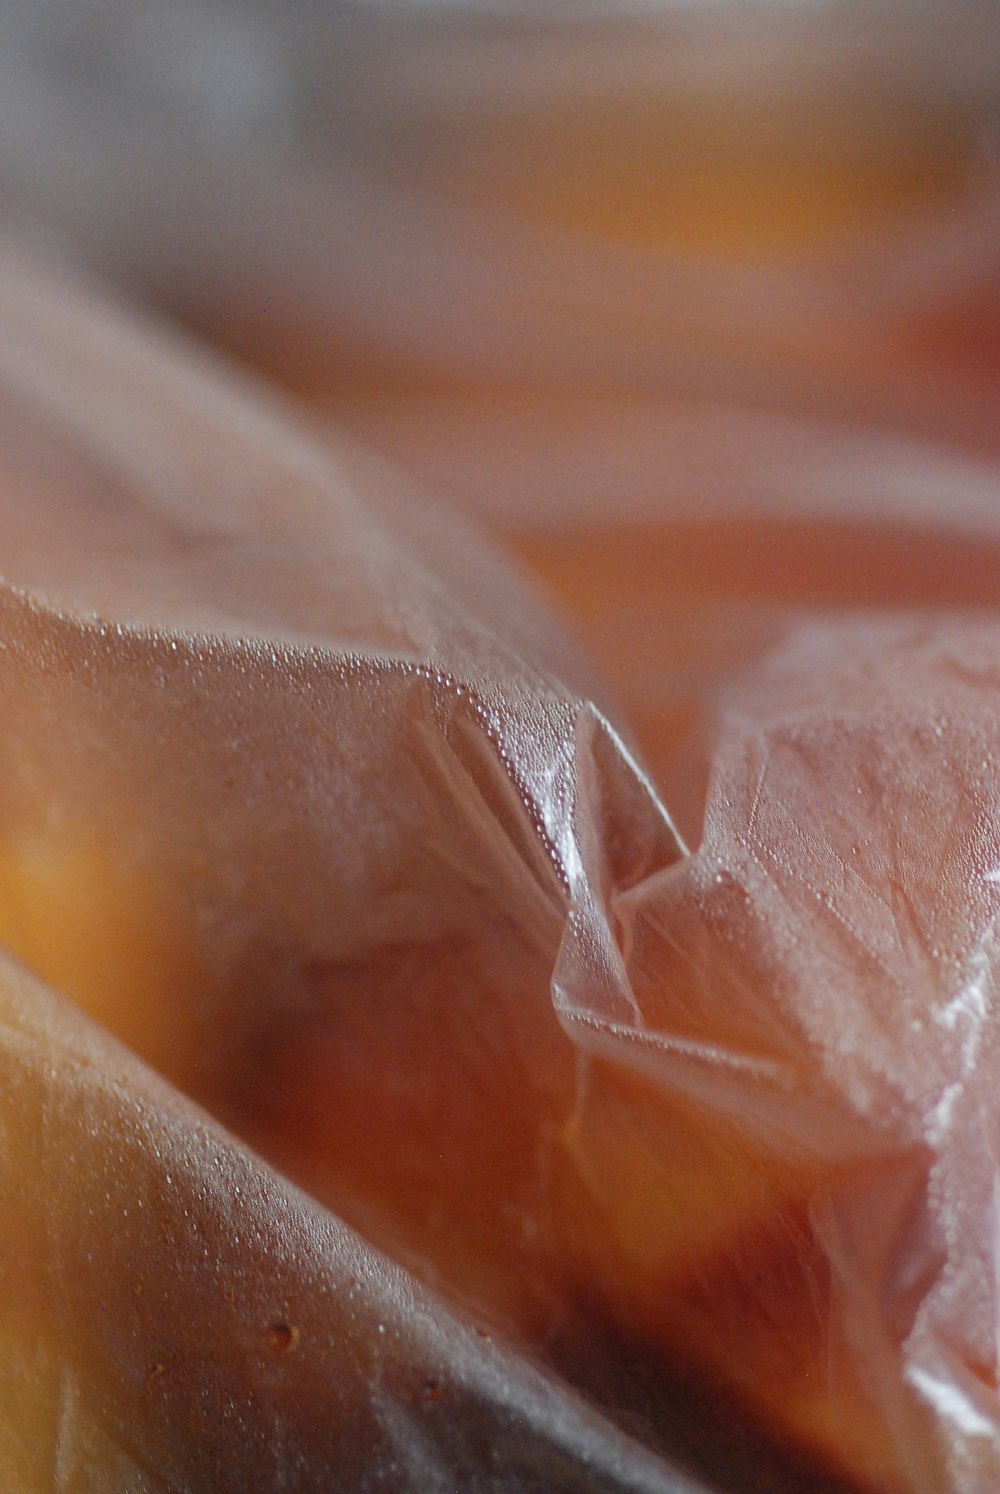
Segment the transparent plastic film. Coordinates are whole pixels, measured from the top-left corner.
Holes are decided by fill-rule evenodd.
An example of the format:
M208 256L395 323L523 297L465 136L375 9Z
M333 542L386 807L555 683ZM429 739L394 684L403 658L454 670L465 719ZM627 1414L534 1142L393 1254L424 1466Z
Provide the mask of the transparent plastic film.
M4 1144L2 1241L0 1474L17 1490L262 1490L389 1489L588 1490L696 1492L565 1390L496 1343L486 1329L458 1321L445 1305L264 1164L96 1027L5 957L0 974L0 1063Z
M29 1487L262 1488L687 1489L675 1467L726 1491L985 1494L1000 1482L997 1322L996 922L1000 884L998 472L989 455L693 398L651 410L603 400L585 451L620 449L630 533L607 517L608 475L592 474L590 526L573 521L571 439L556 451L552 510L531 514L530 485L512 484L519 547L569 604L635 722L632 731L551 616L487 543L384 461L183 339L9 256L0 263L0 942L54 991L3 967L3 1176L13 1212L3 1235L12 1372L6 1455Z
M414 495L406 481L348 445L343 466L278 402L96 297L4 260L2 373L3 791L0 807L0 936L7 947L161 1074L148 1099L138 1067L55 1004L51 1040L71 1046L78 1027L95 1054L80 1101L78 1066L50 1065L46 1024L35 1033L30 1077L10 1081L10 1197L40 1156L21 1124L51 1118L27 1204L32 1243L20 1265L40 1301L60 1283L64 1310L43 1332L35 1380L23 1360L35 1321L21 1322L9 1423L12 1469L41 1490L51 1463L70 1487L244 1487L252 1449L268 1444L250 1487L449 1488L466 1476L485 1488L674 1488L667 1466L572 1395L554 1362L544 1377L516 1356L503 1359L523 1391L497 1371L497 1404L466 1412L450 1399L463 1353L490 1357L470 1327L418 1378L381 1391L380 1325L372 1314L345 1338L329 1299L347 1310L337 1245L309 1265L326 1283L310 1309L256 1308L260 1355L319 1345L330 1362L299 1409L305 1379L262 1389L215 1275L218 1248L279 1293L274 1240L303 1209L351 1253L363 1297L395 1281L393 1334L416 1332L422 1279L476 1321L532 1357L572 1312L564 1288L545 1160L574 1090L574 1057L551 1007L550 980L571 890L586 883L575 847L576 721L593 708L570 680L587 678L559 629L490 549ZM226 1217L196 1226L169 1186L176 1167L132 1109L202 1136L204 1125L183 1095L203 1104L230 1132L218 1142L264 1193L238 1229L226 1181L208 1190ZM112 1233L127 1188L138 1212L166 1191L152 1236ZM112 1343L91 1319L97 1273L122 1317ZM152 1318L130 1305L133 1275L171 1294ZM305 1205L232 1139L238 1135L312 1196ZM215 1160L199 1153L185 1164L183 1188L200 1197ZM234 1461L212 1431L216 1420L252 1442ZM94 1210L94 1242L72 1255L76 1217ZM392 1268L362 1247L327 1207L401 1263ZM26 1242L19 1212L7 1234L8 1267ZM343 1412L345 1375L365 1402ZM16 1317L21 1294L12 1275L6 1306Z
M862 402L880 417L956 431L987 445L995 439L982 385L994 382L997 314L997 21L992 0L938 10L906 2L866 6L734 4L527 8L372 5L140 4L124 19L110 3L27 5L5 7L0 183L9 216L91 258L328 408L409 389L645 392L684 388L854 415Z

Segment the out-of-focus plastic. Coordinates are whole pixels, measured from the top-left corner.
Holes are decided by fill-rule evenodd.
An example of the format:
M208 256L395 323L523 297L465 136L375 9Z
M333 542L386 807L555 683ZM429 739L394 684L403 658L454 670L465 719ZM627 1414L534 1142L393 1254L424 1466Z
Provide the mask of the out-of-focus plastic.
M7 1486L29 1494L57 1489L116 1491L374 1490L633 1491L640 1494L693 1494L697 1491L572 1395L470 1323L461 1324L435 1297L284 1180L70 1007L4 958L0 978L0 1064L4 1150L0 1172L2 1279L0 1306L0 1470Z
M146 0L132 6L13 0L0 19L0 185L6 221L28 220L334 409L360 385L650 393L679 388L937 428L996 449L992 411L998 318L997 5L988 0L944 8L897 0L869 5L740 3L625 6L486 7Z
M981 1492L997 1477L992 1058L996 959L998 630L989 584L1000 542L973 484L921 580L922 526L898 524L885 563L859 588L853 525L816 562L827 592L807 579L828 504L769 538L795 580L749 571L735 512L708 528L704 563L662 580L682 614L716 618L714 663L662 637L663 676L688 691L688 726L710 728L702 825L686 841L560 633L481 544L347 442L339 459L299 416L110 308L7 261L2 284L3 539L0 935L9 948L161 1072L148 1074L33 983L5 976L5 1186L12 1200L4 1306L13 1392L4 1451L17 1475L46 1488L38 1437L50 1437L52 1468L147 1486L261 1487L447 1488L462 1468L478 1487L672 1488L664 1451L731 1488ZM326 1214L324 1204L400 1264L389 1267ZM465 1315L512 1346L495 1354L458 1321ZM230 1135L249 1143L315 1201L264 1170ZM210 1109L231 1135L203 1121L182 1094Z

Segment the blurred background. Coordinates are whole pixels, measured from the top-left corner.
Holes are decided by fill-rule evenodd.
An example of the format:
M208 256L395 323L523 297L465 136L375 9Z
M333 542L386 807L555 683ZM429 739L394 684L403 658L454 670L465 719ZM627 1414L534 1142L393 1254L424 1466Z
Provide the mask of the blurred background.
M996 555L983 555L982 536L995 521L1000 381L1000 5L982 0L664 0L658 4L339 3L325 0L7 0L0 13L0 201L8 234L99 273L279 384L314 413L401 463L430 492L475 514L516 551L570 613L629 714L658 775L668 781L693 688L676 681L706 678L766 632L775 606L810 598L841 606L891 596L991 597Z

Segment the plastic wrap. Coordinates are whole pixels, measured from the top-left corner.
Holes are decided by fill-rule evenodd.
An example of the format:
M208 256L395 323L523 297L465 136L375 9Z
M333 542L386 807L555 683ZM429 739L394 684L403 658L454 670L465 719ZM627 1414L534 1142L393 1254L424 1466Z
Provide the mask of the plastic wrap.
M268 1167L69 1006L4 958L0 984L0 1063L3 1133L0 1336L0 1470L7 1486L20 1491L315 1490L623 1490L695 1494L693 1489L568 1392L469 1324L460 1324L436 1298Z
M0 921L5 945L166 1076L168 1089L35 985L4 969L4 1201L5 1471L18 1488L649 1488L680 1488L658 1460L489 1338L495 1323L525 1350L565 1315L544 1159L575 1089L574 1062L547 992L573 877L576 740L604 739L627 792L652 802L563 640L494 557L431 510L410 510L405 483L378 500L379 466L348 450L347 464L368 472L365 496L323 448L206 362L152 345L149 332L6 261L2 289L3 774ZM323 1200L474 1313L481 1338L324 1212ZM196 1097L314 1195L306 1200L179 1097ZM654 810L646 839L663 838L665 822Z
M726 248L705 219L682 254L661 224L611 224L569 184L554 224L533 222L551 164L506 175L509 200L487 207L498 178L455 166L454 143L489 103L503 120L491 148L503 180L511 57L524 75L521 29L448 29L317 10L300 36L267 11L138 8L136 28L75 30L60 7L8 12L4 200L328 405L504 528L569 606L635 726L636 741L556 626L486 547L391 468L161 332L5 262L1 303L0 940L62 995L4 975L4 1441L12 1484L32 1488L686 1488L674 1466L728 1490L986 1494L998 1484L994 1051L999 517L977 350L927 331L975 286L991 304L990 7L920 24L880 107L855 122L877 169L867 211L776 258L757 232ZM817 8L764 51L728 9L686 33L689 94L750 79L755 100L796 74L790 118L818 121L800 79L825 79L822 102L872 100L899 18L880 11L840 59L830 12ZM567 99L671 73L640 28L552 34ZM910 128L886 142L887 116L917 95L945 111L943 175L883 200ZM870 428L886 419L974 437L979 455ZM343 104L309 92L331 55L342 47ZM487 88L464 93L455 57L485 58ZM814 412L809 419L764 409L778 395Z
M709 392L954 432L996 450L992 416L997 318L997 5L991 0L939 7L894 0L851 10L832 4L479 5L308 3L288 8L257 0L68 4L11 0L0 19L0 192L7 222L33 224L269 370L329 406L409 389L557 392Z
M3 766L0 931L7 946L161 1073L158 1081L34 984L9 974L5 987L7 1258L11 1477L157 1487L445 1487L471 1459L468 1487L671 1487L664 1450L733 1486L982 1491L996 1476L991 1038L996 872L996 624L957 564L930 605L867 614L855 589L804 618L794 596L731 614L725 668L695 667L695 710L716 723L700 843L692 853L565 641L487 550L348 443L339 461L294 417L213 365L8 261L3 280ZM715 528L716 570L687 571L689 610L734 583L724 522ZM977 553L997 557L987 509L967 514ZM896 559L920 556L918 527L897 534ZM489 1351L456 1312L518 1349ZM239 1136L309 1196L278 1179L231 1137ZM326 1208L407 1269L370 1253Z

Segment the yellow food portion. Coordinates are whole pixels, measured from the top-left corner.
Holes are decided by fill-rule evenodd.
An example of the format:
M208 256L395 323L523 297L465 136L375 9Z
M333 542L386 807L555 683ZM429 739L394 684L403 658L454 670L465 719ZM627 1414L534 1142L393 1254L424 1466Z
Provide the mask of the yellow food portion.
M644 532L525 538L523 551L606 648L614 684L636 709L641 741L627 742L555 624L476 542L358 458L344 467L305 430L164 356L152 340L79 305L64 326L57 302L16 280L6 299L12 374L13 477L0 488L0 533L14 580L0 590L0 943L97 1022L91 1028L19 975L7 980L6 1088L11 1195L42 1164L4 1249L17 1278L0 1328L15 1363L39 1323L34 1385L51 1412L51 1363L64 1344L97 1417L212 1462L214 1423L242 1393L254 1427L299 1417L281 1456L316 1456L339 1426L343 1450L373 1397L396 1383L379 1341L405 1342L420 1279L483 1329L541 1361L660 1448L734 1489L761 1468L783 1485L877 1494L934 1494L942 1451L903 1371L908 1336L941 1268L928 1218L951 1179L975 1087L984 931L994 927L996 773L992 602L997 548L981 508L965 536L865 519L695 522ZM386 1318L354 1316L358 1271L323 1272L352 1251L339 1218L406 1270L365 1260L364 1281L388 1280ZM340 1422L325 1414L339 1334L349 1329L353 1368ZM449 1395L437 1364L405 1396L424 1413ZM277 1290L287 1218L299 1223L293 1278ZM108 1032L160 1073L142 1078ZM308 1390L318 1344L330 1373ZM227 1423L227 1447L240 1444L242 1410ZM89 487L73 483L81 443ZM975 1338L948 1302L940 1316ZM682 837L666 810L683 804Z
M76 825L46 832L40 828L0 841L0 944L162 1072L182 1070L193 1058L183 1051L186 1031L184 1015L207 977L192 955L190 933L182 925L173 892L145 868L123 867L112 843L102 839L92 827Z
M347 1006L304 1019L276 1010L259 1051L239 1050L222 1094L191 1039L198 1026L200 956L153 881L130 877L117 860L115 843L75 827L5 842L0 879L0 937L6 947L188 1092L225 1116L293 1180L437 1285L508 1333L532 1343L594 1331L618 1336L655 1386L662 1369L696 1384L707 1424L736 1405L776 1462L841 1470L853 1489L896 1490L892 1441L850 1374L830 1373L829 1273L809 1225L809 1198L824 1177L817 1163L782 1164L697 1108L664 1101L656 1090L598 1061L573 1089L573 1050L555 1035L545 990L523 991L532 1042L549 1048L551 1077L565 1076L546 1096L505 1069L502 1090L493 1096L472 1044L456 1070L436 1042L448 1006L419 1003L419 1021L408 1017L407 979L425 983L417 962L369 972L369 992L383 999L366 1017L349 982ZM499 1030L487 1041L495 1064L517 1062L515 1039ZM36 1441L25 1437L10 1452L12 1470ZM49 1417L51 1404L45 1391L32 1414ZM456 1029L451 1052L460 1053L469 1036ZM524 1223L510 1217L520 1198Z

